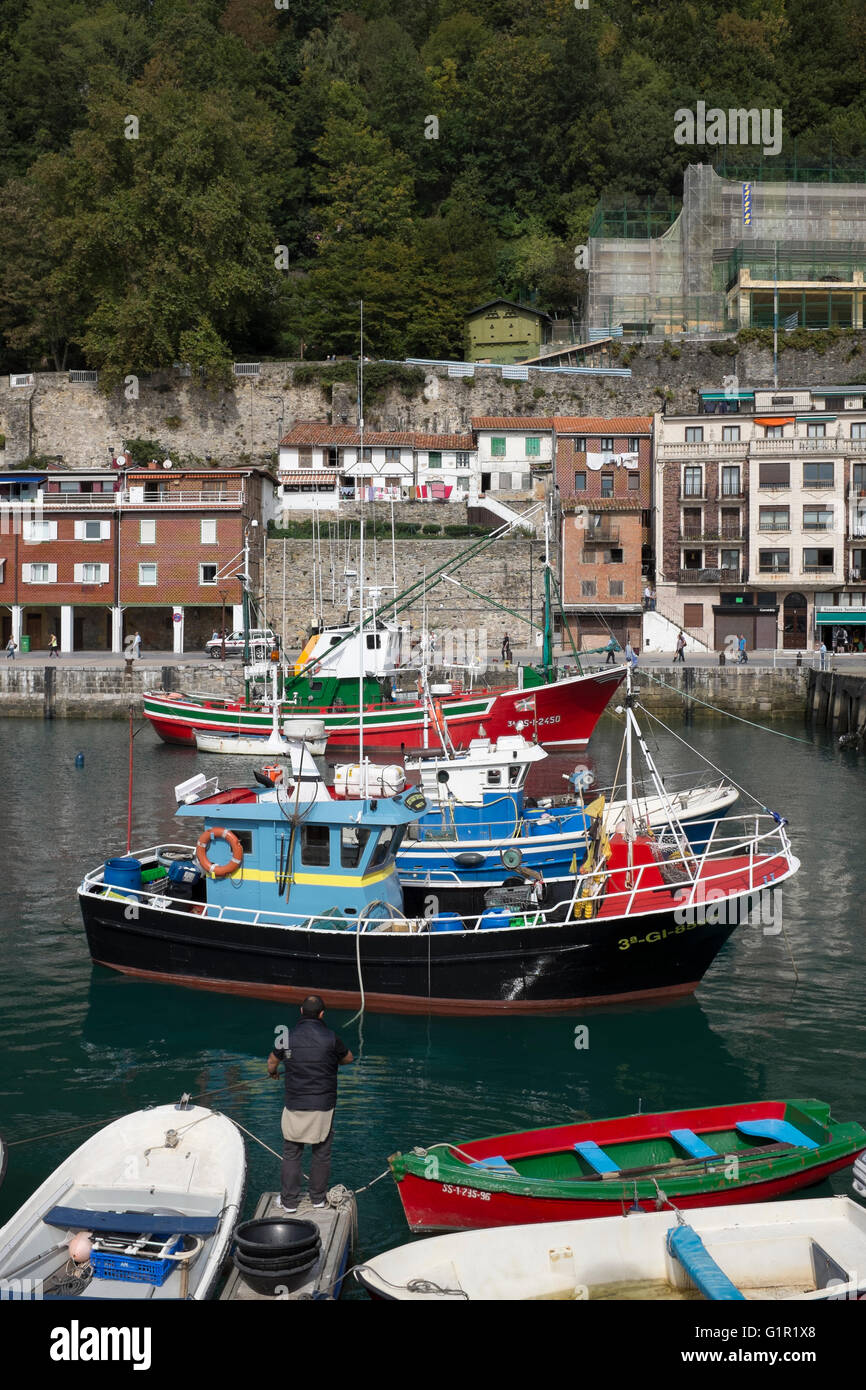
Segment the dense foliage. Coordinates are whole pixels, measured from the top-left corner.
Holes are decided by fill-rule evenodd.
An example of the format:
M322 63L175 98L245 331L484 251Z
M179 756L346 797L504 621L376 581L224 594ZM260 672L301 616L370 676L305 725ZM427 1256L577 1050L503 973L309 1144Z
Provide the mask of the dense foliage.
M233 356L325 356L358 353L358 300L363 296L371 357L460 355L466 309L500 293L568 313L581 294L573 256L601 192L633 198L679 195L684 165L718 153L674 144L674 110L703 100L718 107L781 107L787 146L797 138L800 157L820 164L866 156L866 10L859 0L605 0L416 0L0 0L0 327L6 368L98 366L107 384L181 360L219 380Z

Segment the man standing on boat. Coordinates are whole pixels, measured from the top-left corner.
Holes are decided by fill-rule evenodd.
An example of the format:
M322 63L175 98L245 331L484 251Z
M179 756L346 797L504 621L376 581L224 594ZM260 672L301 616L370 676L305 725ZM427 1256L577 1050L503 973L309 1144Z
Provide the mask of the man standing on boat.
M325 1207L330 1170L334 1115L337 1097L337 1075L339 1066L353 1062L353 1055L340 1038L323 1022L324 1004L318 995L310 995L302 1002L299 1021L292 1030L281 1029L285 1042L280 1038L267 1059L268 1074L273 1078L278 1077L280 1061L285 1064L285 1107L282 1115L283 1153L279 1207L290 1213L298 1211L304 1146L311 1145L310 1199L314 1207Z

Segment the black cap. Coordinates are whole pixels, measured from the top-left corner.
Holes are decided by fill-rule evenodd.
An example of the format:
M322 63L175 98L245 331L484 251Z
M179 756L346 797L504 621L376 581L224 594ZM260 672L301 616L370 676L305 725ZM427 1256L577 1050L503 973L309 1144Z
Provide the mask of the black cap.
M324 1011L324 1001L317 995L313 994L306 997L301 1006L301 1013L303 1017L315 1018Z

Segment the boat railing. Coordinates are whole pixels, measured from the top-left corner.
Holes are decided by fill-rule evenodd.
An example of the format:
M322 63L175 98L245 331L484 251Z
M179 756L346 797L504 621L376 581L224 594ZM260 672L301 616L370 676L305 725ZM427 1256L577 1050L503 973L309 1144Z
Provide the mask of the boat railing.
M673 894L678 908L687 911L708 901L754 894L785 877L796 864L784 823L771 815L759 814L716 823L702 852L693 853L690 846L672 846L672 854L629 867L625 864L576 876L571 903L513 911L508 925L561 925L577 908L604 904L606 918L639 917L670 909ZM344 914L334 917L239 907L232 904L196 903L170 897L163 880L143 889L107 887L128 901L128 911L134 904L181 912L187 917L193 909L202 921L217 922L225 918L251 925L370 932L386 930L391 918L380 915L367 917ZM106 889L102 866L84 876L79 892L100 897ZM183 850L190 858L194 852L191 846L162 845L132 852L135 858L154 861L158 852ZM747 888L731 883L731 860L745 858L748 864L737 866L740 872L747 868ZM780 857L784 862L784 871L759 880L760 866ZM489 926L483 912L463 919L467 932ZM422 932L430 929L429 917L408 918L411 930ZM626 886L611 891L611 881L626 874ZM663 882L648 882L649 876L661 870ZM733 830L738 819L743 823L739 833ZM404 915L395 907L394 918Z

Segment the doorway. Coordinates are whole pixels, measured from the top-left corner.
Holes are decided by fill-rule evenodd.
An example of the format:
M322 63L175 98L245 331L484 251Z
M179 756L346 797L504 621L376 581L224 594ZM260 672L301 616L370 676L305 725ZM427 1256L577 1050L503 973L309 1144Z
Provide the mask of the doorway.
M784 600L783 607L783 649L788 650L804 650L807 642L807 602L805 596L801 593L794 592L787 595Z

